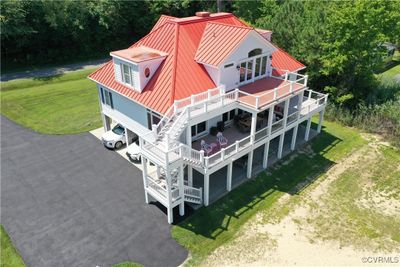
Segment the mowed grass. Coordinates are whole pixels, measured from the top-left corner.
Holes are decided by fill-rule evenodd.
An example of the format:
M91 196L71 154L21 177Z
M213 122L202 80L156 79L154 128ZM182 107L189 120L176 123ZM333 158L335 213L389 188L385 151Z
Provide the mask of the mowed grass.
M214 250L232 240L243 225L257 213L260 212L273 215L273 208L281 196L286 193L296 196L301 189L295 186L302 183L306 186L324 175L327 169L334 165L340 159L367 143L356 130L341 126L336 123L326 122L322 133L307 145L310 151L306 153L298 150L284 165L282 161L265 172L261 173L256 179L251 180L240 186L224 197L208 207L200 209L190 217L172 228L172 236L182 245L190 251L190 258L186 265L199 265Z
M0 254L0 267L24 267L25 265L21 257L18 252L13 245L10 239L2 224L1 226L0 224L1 245Z
M46 134L71 134L85 132L97 128L101 126L101 119L100 115L98 97L95 83L87 79L87 75L94 71L93 69L73 72L62 75L43 78L31 79L24 79L1 83L1 113L10 119L25 127L30 128L38 132Z

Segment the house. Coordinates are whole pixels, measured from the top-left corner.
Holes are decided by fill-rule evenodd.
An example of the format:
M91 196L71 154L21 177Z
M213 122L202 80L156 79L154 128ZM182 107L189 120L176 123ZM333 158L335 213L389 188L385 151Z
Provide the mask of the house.
M306 67L271 42L271 31L251 28L230 13L218 13L198 12L195 16L183 18L162 16L147 35L127 49L110 52L113 59L88 77L97 83L104 129L109 131L111 120L126 126L127 137L133 132L139 135L142 160L145 200L148 204L150 197L167 207L169 224L173 222L173 208L179 206L179 214L184 216L185 202L205 206L214 201L267 166L274 159L280 159L285 149L294 150L299 140L307 141L312 133L320 132L327 99L327 95L313 91L307 87L307 76L298 72ZM311 117L319 113L319 124L317 130L311 130ZM146 166L149 161L156 166L156 171L150 172Z

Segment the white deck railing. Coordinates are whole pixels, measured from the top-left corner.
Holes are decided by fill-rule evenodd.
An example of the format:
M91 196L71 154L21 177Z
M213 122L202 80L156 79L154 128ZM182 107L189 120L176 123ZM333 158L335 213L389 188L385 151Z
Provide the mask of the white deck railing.
M207 112L218 109L232 103L239 103L256 109L265 108L268 104L293 92L304 88L307 84L307 75L298 74L285 71L285 75L273 77L286 81L282 85L259 95L255 95L236 89L226 93L224 86L220 86L202 93L183 99L174 102L157 125L154 125L152 133L142 136L141 148L147 151L156 159L166 164L181 158L199 166L207 168L224 159L242 150L251 144L252 139L257 142L271 134L275 133L284 127L284 121L280 120L272 124L269 130L269 126L256 132L253 137L252 135L237 141L233 144L210 156L204 156L204 152L197 151L184 144L180 143L178 139L183 127L181 127L183 123L193 118L204 114ZM296 121L299 117L303 117L314 109L326 103L327 99L326 95L309 90L304 96L304 104L299 115L297 111L287 117L286 126ZM157 137L168 123L173 123L164 134L166 135L164 142L155 143Z

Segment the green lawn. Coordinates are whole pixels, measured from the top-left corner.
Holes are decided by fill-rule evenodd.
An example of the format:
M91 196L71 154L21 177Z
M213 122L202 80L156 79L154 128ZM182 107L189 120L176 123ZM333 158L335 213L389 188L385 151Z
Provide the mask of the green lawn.
M143 265L141 265L141 264L129 261L125 262L122 262L115 265L112 266L114 267L143 267Z
M0 267L24 267L25 265L21 257L18 252L13 245L10 239L2 224L1 226L0 224L1 245L0 256Z
M87 79L86 76L95 70L86 70L73 72L58 76L46 77L48 78L24 79L1 83L1 113L12 120L24 126L32 129L38 132L48 134L70 134L84 132L97 128L101 126L101 120L97 92L95 83Z
M272 214L273 206L284 193L296 194L295 186L302 182L311 183L315 179L321 178L328 168L334 165L336 161L363 146L366 142L355 130L341 126L336 123L324 122L325 126L321 134L310 143L310 152L306 153L299 151L292 155L292 160L284 164L280 163L271 168L269 172L263 172L256 178L235 189L229 194L207 208L202 208L185 220L172 228L172 235L178 242L189 250L191 255L188 265L198 265L215 249L231 240L240 229L243 224L259 211Z
M380 77L382 77L382 79L393 79L395 75L400 74L400 64L397 65L391 68L380 74Z

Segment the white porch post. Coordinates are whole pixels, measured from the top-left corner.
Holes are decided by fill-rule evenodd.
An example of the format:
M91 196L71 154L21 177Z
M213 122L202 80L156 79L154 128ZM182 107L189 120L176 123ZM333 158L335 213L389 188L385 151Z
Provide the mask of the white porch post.
M268 134L266 135L270 136L272 128L273 120L274 109L275 105L273 105L269 108L268 119Z
M129 135L129 131L126 127L125 129L125 133L126 147L130 146L129 145L129 139L130 141Z
M302 106L304 95L304 91L300 91L302 92L298 95L298 101L297 108L298 110L297 119L299 118L301 114Z
M172 186L170 169L168 167L165 171L166 173L167 191L167 209L168 223L171 224L172 224L173 220L173 216L172 201L172 194L171 190Z
M250 151L248 155L247 171L247 178L251 178L252 173L252 169L253 155L253 151Z
M231 191L232 185L232 173L233 163L232 161L228 164L227 169L227 191Z
M289 98L285 100L284 106L283 121L284 119L283 124L283 128L285 128L287 124L288 113L289 107L290 98Z
M281 159L282 157L283 150L284 140L285 132L283 132L280 136L279 142L278 155L277 154L278 159Z
M182 163L179 168L179 192L181 200L182 201L179 205L179 212L180 216L184 216L185 212L184 205L184 171Z
M291 143L291 150L294 150L295 149L297 134L299 125L298 124L294 127L293 131Z
M160 178L161 174L160 170L160 166L158 164L157 167L157 178Z
M325 110L323 110L319 112L319 121L317 129L317 132L320 133L321 131L323 119L324 114Z
M149 203L149 202L147 190L147 160L146 158L142 156L142 167L143 171L142 172L143 176L143 180L145 195L145 201L148 205Z
M210 174L206 173L204 175L204 206L208 206L209 204L209 175Z
M251 133L250 131L251 139L251 143L254 143L254 135L256 130L257 116L257 112L253 112L252 114L251 127Z
M265 144L264 148L263 163L263 168L266 169L268 164L269 147L270 141L270 140L267 140L269 141Z
M305 140L307 141L309 140L309 136L311 125L311 118L312 117L308 118L307 123L305 134Z
M190 166L188 166L188 186L193 187L193 168Z
M111 130L111 125L109 117L107 116L103 113L102 114L103 127L105 132Z

